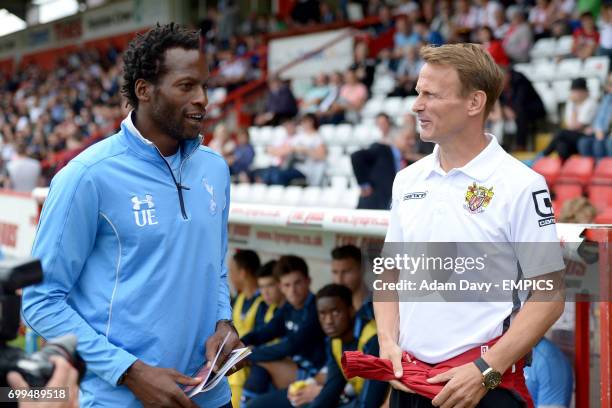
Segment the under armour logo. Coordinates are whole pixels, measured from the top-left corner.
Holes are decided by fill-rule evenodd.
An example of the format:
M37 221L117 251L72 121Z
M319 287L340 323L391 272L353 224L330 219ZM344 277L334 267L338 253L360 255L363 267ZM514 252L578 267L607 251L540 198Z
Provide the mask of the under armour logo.
M140 227L147 225L154 225L158 224L155 213L155 205L153 201L153 196L149 194L146 194L143 200L139 199L138 196L133 196L131 199L134 216L136 225Z
M150 209L154 208L154 204L152 195L148 194L146 194L144 200L139 200L137 196L132 197L131 202L132 200L133 206L133 210L138 211L142 210L141 209L141 205L147 204L148 208Z

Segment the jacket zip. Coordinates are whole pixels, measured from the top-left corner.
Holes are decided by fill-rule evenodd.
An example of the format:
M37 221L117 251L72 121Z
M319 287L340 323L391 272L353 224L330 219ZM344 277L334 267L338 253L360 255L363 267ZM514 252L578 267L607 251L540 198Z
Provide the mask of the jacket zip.
M199 146L198 144L195 149L182 159L180 164L179 171L179 178L178 183L171 168L168 162L156 146L155 146L158 153L163 160L167 167L169 171L173 181L177 189L181 212L183 219L187 220L188 218L186 212L182 190L190 190L190 188L181 184L181 180L182 170L184 162L188 159ZM180 145L179 150L180 152Z

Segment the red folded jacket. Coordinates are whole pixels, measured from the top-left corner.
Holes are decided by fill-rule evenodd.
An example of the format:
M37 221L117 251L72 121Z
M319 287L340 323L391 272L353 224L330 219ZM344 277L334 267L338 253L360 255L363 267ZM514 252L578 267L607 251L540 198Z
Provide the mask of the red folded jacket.
M415 392L430 399L434 398L443 388L445 384L430 384L426 380L456 367L472 362L478 358L495 343L497 338L487 343L488 347L478 346L448 360L432 365L417 360L405 351L402 356L403 376L398 380ZM364 354L358 351L345 351L342 357L342 368L347 378L358 376L367 379L383 381L396 380L390 360ZM526 386L523 371L525 360L521 359L503 375L500 387L510 390L521 398L529 408L534 406Z

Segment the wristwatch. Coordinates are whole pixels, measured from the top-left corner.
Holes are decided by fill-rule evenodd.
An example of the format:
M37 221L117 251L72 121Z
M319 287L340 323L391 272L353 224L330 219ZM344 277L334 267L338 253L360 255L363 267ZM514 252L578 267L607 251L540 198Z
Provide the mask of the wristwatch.
M479 358L474 361L474 363L481 372L483 377L482 385L488 390L494 389L500 384L502 379L502 375L489 366L487 362L483 358Z

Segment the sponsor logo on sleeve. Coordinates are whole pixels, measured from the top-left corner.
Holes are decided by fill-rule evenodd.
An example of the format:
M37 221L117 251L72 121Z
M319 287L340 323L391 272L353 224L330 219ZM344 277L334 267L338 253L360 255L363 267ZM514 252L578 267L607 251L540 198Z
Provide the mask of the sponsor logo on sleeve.
M539 218L538 221L538 225L542 227L553 224L555 224L554 214L553 209L552 203L549 192L546 190L540 190L538 191L532 192L532 196L536 212Z

